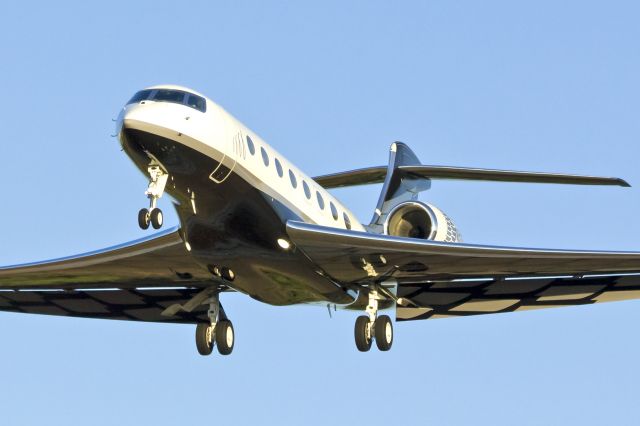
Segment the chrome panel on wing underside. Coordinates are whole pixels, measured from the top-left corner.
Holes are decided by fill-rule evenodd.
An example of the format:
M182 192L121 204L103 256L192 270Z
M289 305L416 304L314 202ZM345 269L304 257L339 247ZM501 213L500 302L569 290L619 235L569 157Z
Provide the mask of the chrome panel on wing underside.
M112 247L75 256L66 257L49 261L10 266L0 268L0 288L62 288L67 289L101 287L129 288L151 286L207 286L212 284L212 276L208 271L197 264L186 250L178 228L172 228L155 235Z
M181 287L174 288L112 289L78 290L69 291L61 290L34 290L18 291L0 290L0 311L74 317L121 320L176 323L195 323L207 321L207 305L198 306L190 312L177 311L174 315L168 316L162 314L165 309L171 305L186 303L201 290L197 288Z
M398 295L402 304L397 306L396 317L398 321L429 319L522 311L529 310L578 305L586 305L604 302L636 299L640 298L640 275L607 275L605 276L532 278L499 279L495 280L451 281L447 282L435 281L404 283L398 286Z
M469 277L504 277L528 275L579 275L601 273L640 272L640 252L571 251L500 247L430 241L342 230L290 221L286 225L291 240L330 276L341 282L371 281L385 277L400 279L449 279Z

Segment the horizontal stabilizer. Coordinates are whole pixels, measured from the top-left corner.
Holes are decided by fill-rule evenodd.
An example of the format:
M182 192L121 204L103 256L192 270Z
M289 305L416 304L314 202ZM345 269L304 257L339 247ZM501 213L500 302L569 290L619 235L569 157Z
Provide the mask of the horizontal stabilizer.
M601 185L630 187L629 183L619 178L536 172L532 172L501 170L426 165L413 165L409 166L399 166L398 170L407 174L427 179L446 179L492 181L505 182L538 183L588 185ZM327 189L361 185L382 183L387 175L388 166L376 166L320 176L313 178L317 183Z

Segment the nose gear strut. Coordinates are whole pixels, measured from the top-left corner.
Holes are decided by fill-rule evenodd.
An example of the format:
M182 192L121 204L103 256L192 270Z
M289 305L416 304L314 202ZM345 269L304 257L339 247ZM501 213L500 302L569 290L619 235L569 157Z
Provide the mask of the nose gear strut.
M152 160L147 170L149 175L150 181L145 194L149 199L149 208L144 208L139 211L138 216L138 222L141 229L148 229L150 223L154 229L160 229L163 223L163 213L157 206L157 202L163 194L169 176L156 160Z

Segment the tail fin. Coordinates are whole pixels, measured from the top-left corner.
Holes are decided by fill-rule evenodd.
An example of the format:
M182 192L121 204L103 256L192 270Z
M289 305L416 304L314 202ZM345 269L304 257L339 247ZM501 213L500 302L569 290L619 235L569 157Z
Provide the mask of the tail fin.
M374 232L381 232L383 225L384 219L389 210L399 203L416 199L419 192L430 189L432 179L445 179L532 183L566 184L583 185L601 185L629 187L629 183L619 178L536 172L530 172L442 166L422 165L417 157L408 146L400 142L394 142L390 148L389 162L387 166L378 166L314 177L315 181L326 189L369 184L384 183L380 195L369 229Z
M400 203L405 201L416 200L419 192L429 189L431 184L429 179L421 176L408 173L403 170L404 167L420 167L420 161L412 150L406 144L399 142L394 142L390 148L389 160L383 185L374 214L369 225L369 229L374 232L382 232L384 220L391 209Z

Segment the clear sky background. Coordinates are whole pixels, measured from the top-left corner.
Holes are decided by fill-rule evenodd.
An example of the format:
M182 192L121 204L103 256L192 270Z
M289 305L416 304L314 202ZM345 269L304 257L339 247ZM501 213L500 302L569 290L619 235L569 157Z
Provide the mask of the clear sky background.
M137 228L136 213L145 203L146 180L119 149L111 120L134 91L153 84L171 83L189 86L211 97L310 175L387 163L389 144L397 139L410 145L424 163L620 176L629 180L633 189L438 181L420 199L436 204L454 219L467 242L534 247L640 250L640 170L638 166L640 130L640 5L633 1L464 1L180 2L56 2L4 1L0 5L0 150L2 187L0 264L11 264L79 253L149 235ZM9 425L344 424L534 425L565 424L638 424L640 301L489 316L398 323L392 352L357 353L353 340L354 312L338 312L331 320L321 307L270 307L240 295L225 295L223 302L236 327L237 341L232 357L197 355L191 326L102 321L0 313L0 424ZM380 188L370 187L335 192L364 222L369 220ZM170 226L178 223L166 197L162 202Z

